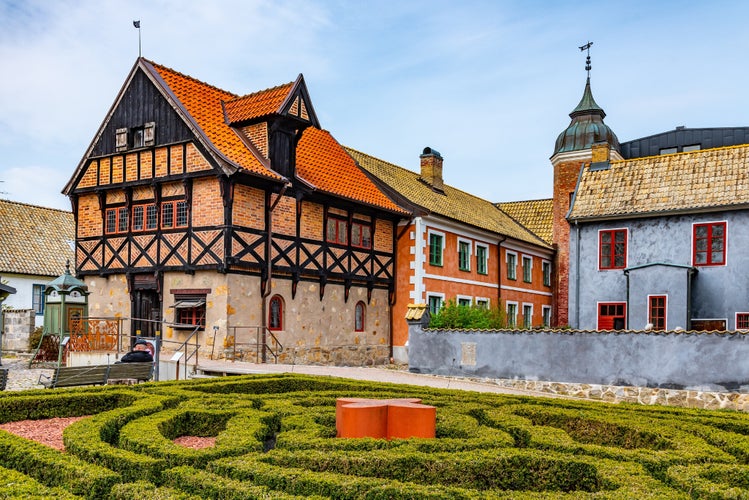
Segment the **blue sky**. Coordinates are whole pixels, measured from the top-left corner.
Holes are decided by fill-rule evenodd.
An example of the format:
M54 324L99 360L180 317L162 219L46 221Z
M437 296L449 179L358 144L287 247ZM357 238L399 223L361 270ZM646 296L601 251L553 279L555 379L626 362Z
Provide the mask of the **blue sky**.
M585 56L576 47L593 40L591 78L595 100L607 111L606 121L622 142L682 126L693 127L749 126L748 72L749 2L659 1L594 2L584 1L450 1L238 0L64 1L0 1L0 198L65 209L71 204L59 193L79 163L138 55L138 33L131 21L141 20L143 56L229 91L244 94L291 81L303 72L319 120L341 143L415 171L425 145L438 150L444 158L445 182L494 202L551 197L552 184L550 158L557 135L569 124L569 114L581 97L585 81Z

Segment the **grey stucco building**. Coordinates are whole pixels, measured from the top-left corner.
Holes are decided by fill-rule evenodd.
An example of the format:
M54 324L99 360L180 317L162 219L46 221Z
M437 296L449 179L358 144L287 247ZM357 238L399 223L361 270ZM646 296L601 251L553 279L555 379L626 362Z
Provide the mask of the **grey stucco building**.
M572 328L587 329L722 330L749 329L749 161L749 145L730 145L701 150L701 144L682 145L675 138L659 155L616 160L610 158L607 144L594 146L593 162L583 165L567 219L570 224L569 253L569 321ZM696 131L689 140L700 139Z

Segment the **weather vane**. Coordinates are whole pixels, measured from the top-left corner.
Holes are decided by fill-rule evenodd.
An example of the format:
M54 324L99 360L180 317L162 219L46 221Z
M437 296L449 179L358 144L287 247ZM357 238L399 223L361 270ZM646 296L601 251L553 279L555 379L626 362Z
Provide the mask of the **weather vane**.
M586 68L588 79L590 76L591 65L590 54L590 48L593 44L594 43L589 41L584 45L579 47L580 51L587 51L586 63L585 70Z
M137 30L138 28L139 40L139 59L141 56L141 33L140 20L135 20L133 21L133 25Z

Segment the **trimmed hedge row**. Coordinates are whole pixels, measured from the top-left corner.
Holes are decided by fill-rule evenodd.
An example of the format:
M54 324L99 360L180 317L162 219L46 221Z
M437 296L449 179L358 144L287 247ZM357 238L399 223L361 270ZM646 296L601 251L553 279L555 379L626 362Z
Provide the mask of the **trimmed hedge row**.
M57 487L50 488L42 484L29 476L19 472L2 467L0 467L0 496L4 499L40 500L53 499L75 499L80 497L72 494L61 488Z
M69 426L64 433L66 454L0 431L0 464L23 479L21 489L37 488L42 497L58 490L92 498L292 498L296 497L343 498L585 498L749 498L749 415L735 413L482 394L358 381L283 374L82 389L29 392L0 396L0 416L9 420L92 415ZM340 397L400 398L417 397L437 408L437 439L335 439L335 400ZM216 437L214 447L197 450L175 445L171 440L182 435Z

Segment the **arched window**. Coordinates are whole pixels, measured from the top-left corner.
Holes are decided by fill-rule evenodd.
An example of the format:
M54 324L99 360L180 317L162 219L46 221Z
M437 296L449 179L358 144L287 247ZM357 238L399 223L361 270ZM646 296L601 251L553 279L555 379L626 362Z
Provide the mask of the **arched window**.
M364 331L365 327L365 304L361 301L356 304L355 309L355 331L360 332Z
M276 295L270 299L269 306L269 311L268 328L271 330L283 330L283 300L280 296Z

